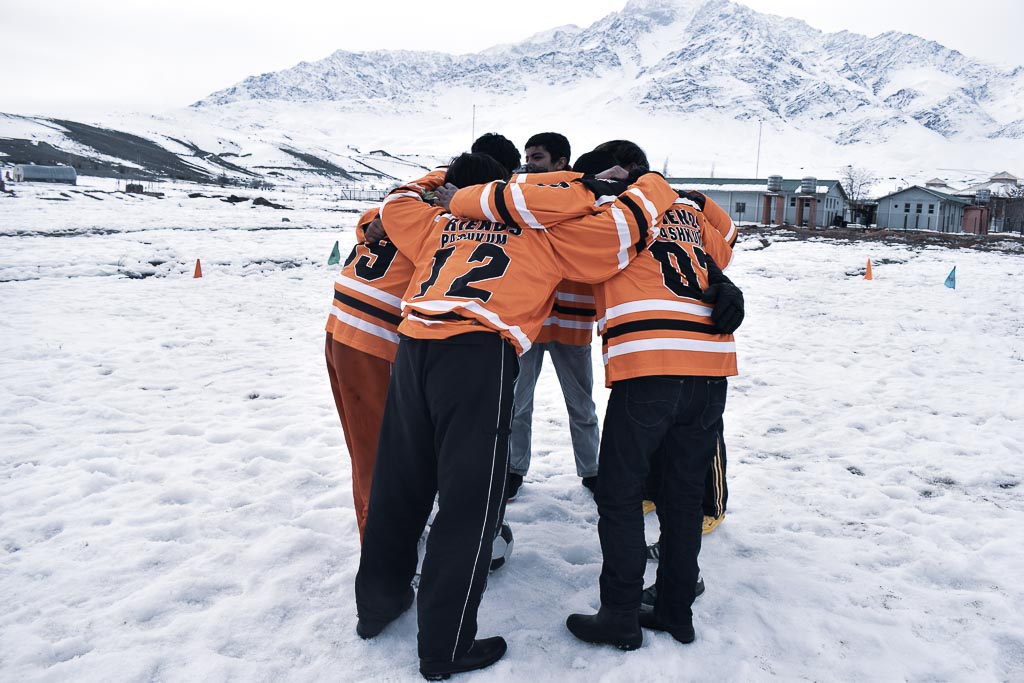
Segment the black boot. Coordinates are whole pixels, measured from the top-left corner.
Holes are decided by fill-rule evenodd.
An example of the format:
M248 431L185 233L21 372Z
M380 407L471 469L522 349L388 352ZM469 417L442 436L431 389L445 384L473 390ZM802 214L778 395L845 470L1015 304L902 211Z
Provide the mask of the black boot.
M571 633L579 639L586 642L613 645L623 650L629 651L639 648L643 642L643 636L639 625L637 609L623 612L614 612L602 606L596 615L571 614L567 619L566 624Z
M376 636L389 624L410 608L415 598L415 593L413 587L409 586L408 591L404 597L398 611L388 618L382 619L373 619L366 617L359 616L356 627L357 634L364 639L370 639Z
M674 639L681 643L688 644L693 642L695 638L695 632L691 621L678 627L672 628L668 627L658 620L653 611L642 610L639 615L639 623L642 628L670 633Z
M434 681L445 680L449 678L451 674L472 671L485 668L500 660L507 651L507 643L501 636L475 640L468 651L463 655L451 662L434 662L420 659L420 672L426 680Z

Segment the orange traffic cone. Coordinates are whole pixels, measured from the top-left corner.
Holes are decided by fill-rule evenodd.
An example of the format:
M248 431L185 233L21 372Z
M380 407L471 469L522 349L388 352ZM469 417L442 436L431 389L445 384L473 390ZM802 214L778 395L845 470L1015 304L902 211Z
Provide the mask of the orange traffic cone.
M197 257L194 273L194 278L202 278L202 271L200 261Z
M866 280L873 280L871 259L868 259L867 262L866 272L864 278Z

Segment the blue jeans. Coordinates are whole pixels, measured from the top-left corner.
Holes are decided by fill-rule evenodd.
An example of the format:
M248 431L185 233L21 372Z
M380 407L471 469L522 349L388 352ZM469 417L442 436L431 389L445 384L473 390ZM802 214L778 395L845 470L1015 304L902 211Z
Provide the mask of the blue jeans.
M593 364L590 346L565 345L555 341L533 345L529 351L520 357L520 373L515 392L515 407L510 446L510 471L525 477L530 467L532 443L532 417L536 384L542 368L545 350L550 354L566 403L577 474L581 477L595 476L598 472L598 451L600 436L595 404L592 398L593 380Z

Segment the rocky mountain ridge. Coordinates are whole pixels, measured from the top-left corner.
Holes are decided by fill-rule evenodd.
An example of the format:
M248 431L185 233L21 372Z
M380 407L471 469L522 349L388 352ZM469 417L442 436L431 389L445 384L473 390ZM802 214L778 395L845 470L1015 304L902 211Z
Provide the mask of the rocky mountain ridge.
M596 104L632 106L641 112L714 113L739 120L756 119L801 129L827 127L826 136L838 145L885 142L906 127L920 127L946 138L1024 139L1024 68L1006 71L914 35L888 31L873 38L849 32L824 33L799 20L762 14L727 0L630 0L621 12L611 14L585 28L570 26L548 30L518 44L498 46L477 54L455 56L437 52L381 51L354 53L340 50L322 60L248 78L229 88L214 93L192 106L202 109L248 100L275 100L291 102L334 102L351 111L386 105L396 111L428 111L449 92L470 89L498 98L516 98L538 84L579 93Z

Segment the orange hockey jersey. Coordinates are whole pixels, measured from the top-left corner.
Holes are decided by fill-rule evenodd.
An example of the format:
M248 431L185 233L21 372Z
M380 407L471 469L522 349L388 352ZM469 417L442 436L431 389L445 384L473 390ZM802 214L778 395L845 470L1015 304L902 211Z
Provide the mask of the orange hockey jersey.
M556 287L554 303L537 339L537 343L557 342L569 345L585 346L592 342L596 315L595 302L592 285L565 280ZM514 176L509 190L510 200L506 205L508 219L530 227L539 228L545 226L526 208L524 197L517 185L541 183L578 193L576 206L593 202L593 194L581 184L569 185L573 180L581 178L582 174L569 171L561 171L543 174L518 174ZM558 214L552 211L545 215L545 223L554 224L562 220L579 214L569 213ZM497 206L491 215L498 214ZM561 202L563 193L557 193Z
M701 294L708 286L708 258L723 270L731 263L732 250L720 233L712 227L692 199L681 197L659 219L659 234L654 243L619 275L602 284L596 291L607 386L619 380L645 376L666 375L695 376L730 376L738 374L733 335L720 334L713 325L710 316L713 306L700 301Z
M576 213L542 214L544 224L522 213L523 207L507 206L506 191L513 182L493 182L460 190L451 201L451 214L422 202L417 192L399 188L386 198L380 214L389 237L416 265L416 271L403 299L403 319L398 331L416 339L440 339L483 329L494 330L510 341L520 354L529 349L552 307L556 285L563 279L598 283L620 272L651 239L653 226L659 214L676 200L676 194L660 176L648 175L631 188L635 210L617 198L597 203L589 190L582 188L589 198ZM416 184L431 190L441 183L427 176ZM462 207L471 207L479 218L463 218Z
M710 224L720 233L730 247L734 247L738 234L736 227L728 213L718 204L708 196L696 191L682 191L681 196L694 201Z
M619 274L595 287L599 332L602 336L607 385L622 379L651 375L728 376L737 374L735 348L732 336L717 333L710 318L712 307L700 301L701 292L708 287L707 259L711 258L720 268L725 269L731 260L731 247L701 212L697 202L679 192L671 207L659 215L659 233L654 242ZM559 200L553 184L534 185L518 185L517 210L520 215L528 214L538 224L582 209L581 203L594 201L593 195L564 192ZM640 210L639 202L627 191L618 199L632 210ZM470 216L481 215L484 201L476 209L468 202L459 208ZM512 203L511 190L505 189L504 204ZM494 199L486 204L490 208L500 203Z
M364 227L378 216L379 209L375 208L364 213L357 223L357 238L359 242L354 246L334 284L334 294L325 329L335 341L388 361L393 361L397 351L398 337L397 329L401 319L401 297L407 288L414 271L412 262L399 253L393 242L364 243Z
M595 299L592 285L564 280L557 285L554 297L554 303L537 339L536 343L555 342L578 346L588 346L592 342L594 326L596 319Z

